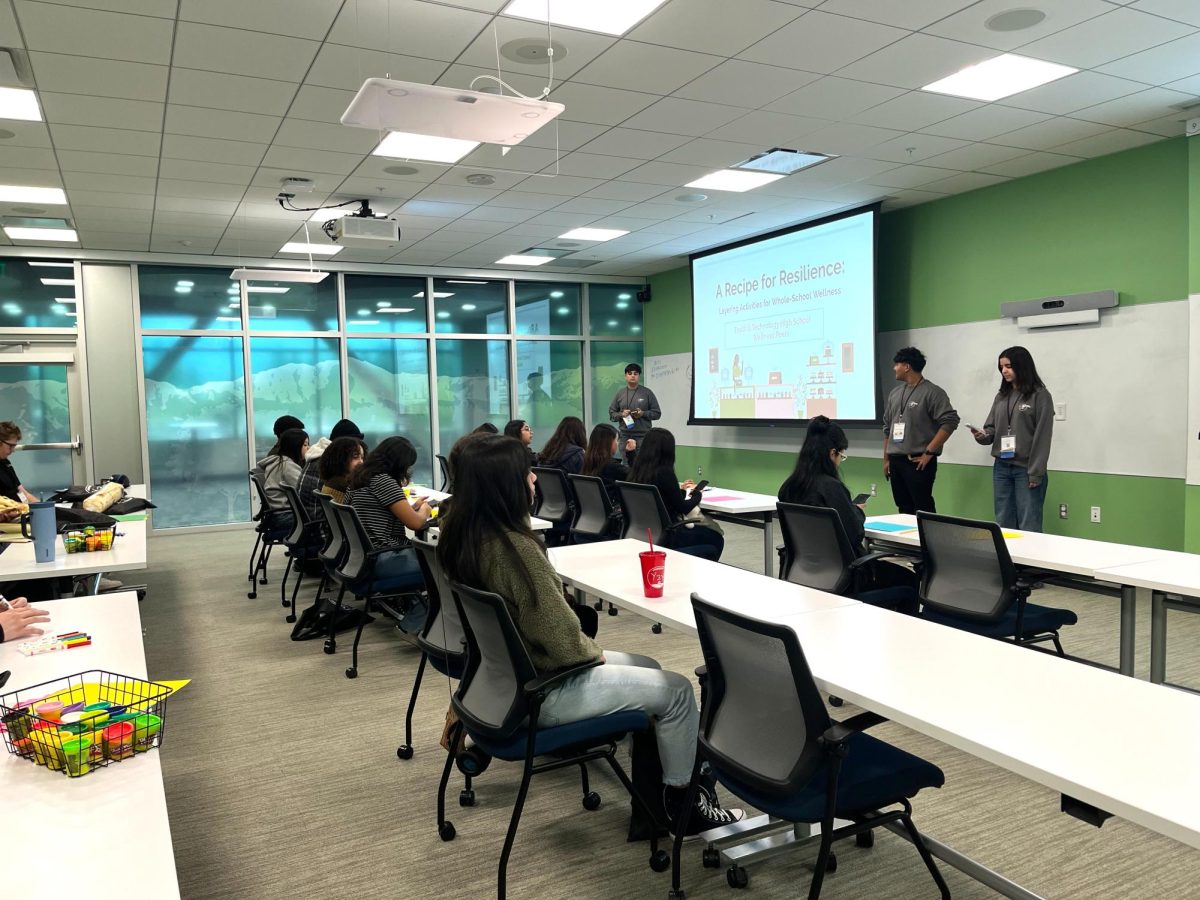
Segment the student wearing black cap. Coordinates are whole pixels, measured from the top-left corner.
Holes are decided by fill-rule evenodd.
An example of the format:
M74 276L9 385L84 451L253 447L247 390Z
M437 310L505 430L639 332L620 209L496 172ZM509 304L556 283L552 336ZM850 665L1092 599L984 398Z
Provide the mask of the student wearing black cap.
M341 419L333 427L328 438L323 437L310 447L306 455L298 487L298 491L301 502L310 518L318 518L321 514L319 503L314 493L320 489L322 483L320 475L320 460L332 440L342 437L349 437L363 442L364 435L355 423L348 419Z
M614 397L609 409L609 417L616 425L623 438L634 440L636 447L640 448L642 441L652 428L651 423L661 417L661 411L657 399L652 391L639 383L643 367L636 363L630 363L625 368L626 387L619 390ZM627 451L628 458L632 461L632 453Z
M270 457L279 455L280 446L279 440L283 433L291 429L305 430L304 423L295 416L284 415L277 418L273 426L273 433L277 441L263 459L257 461L255 468L261 474L265 474L265 464Z

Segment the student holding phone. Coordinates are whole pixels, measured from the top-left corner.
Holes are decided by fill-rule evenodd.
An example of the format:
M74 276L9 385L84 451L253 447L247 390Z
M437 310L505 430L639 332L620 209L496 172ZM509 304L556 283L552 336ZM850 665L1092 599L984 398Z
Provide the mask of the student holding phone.
M1032 356L1025 347L1015 346L1003 350L998 359L998 369L1002 378L998 392L982 429L968 426L977 443L990 446L994 458L993 477L995 519L1002 527L1041 532L1043 524L1043 507L1047 489L1047 469L1053 428L1054 408L1052 397L1039 376Z

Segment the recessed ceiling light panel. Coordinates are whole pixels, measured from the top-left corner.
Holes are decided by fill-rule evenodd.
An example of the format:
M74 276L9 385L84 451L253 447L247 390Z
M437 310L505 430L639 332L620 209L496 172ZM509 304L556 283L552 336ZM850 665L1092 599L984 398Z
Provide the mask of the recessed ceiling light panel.
M35 91L29 89L9 87L0 87L0 119L6 119L28 121L44 121Z
M780 179L786 176L778 174L740 170L726 169L710 174L685 185L686 187L707 190L717 190L733 192L745 192Z
M960 71L923 87L921 90L989 102L1013 95L1076 73L1078 69L1058 64L1012 54L1003 54Z
M661 5L665 0L607 0L603 3L589 2L550 2L546 0L513 0L502 11L503 15L618 36L624 34Z
M574 240L604 242L629 234L628 230L581 227L572 230L558 237L563 240Z
M78 237L76 231L70 228L35 228L4 226L4 232L12 240L17 240L41 242L78 242Z
M478 146L479 142L421 134L394 131L389 133L371 153L378 156L446 163L456 163Z
M35 203L47 205L68 205L64 190L57 188L10 185L0 185L0 202L9 203Z
M535 266L542 265L551 261L554 257L542 256L531 256L517 254L504 257L496 261L496 265L512 265Z
M834 158L832 155L792 150L783 148L773 148L734 165L730 168L752 171L766 172L783 175L787 175L816 165Z
M342 251L343 246L328 244L318 244L299 242L289 242L284 244L278 252L281 253L332 256Z

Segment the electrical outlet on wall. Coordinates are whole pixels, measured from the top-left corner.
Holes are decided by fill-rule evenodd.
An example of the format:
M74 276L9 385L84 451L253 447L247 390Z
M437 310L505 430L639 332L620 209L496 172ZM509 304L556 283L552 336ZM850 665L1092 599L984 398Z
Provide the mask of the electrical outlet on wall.
M1065 502L1059 505L1059 513L1060 519L1064 519L1064 520L1068 518L1068 506Z
M1067 403L1065 402L1055 402L1054 407L1055 411L1054 416L1054 421L1065 421L1067 418Z
M1092 506L1090 520L1093 523L1101 523L1101 507L1097 506Z

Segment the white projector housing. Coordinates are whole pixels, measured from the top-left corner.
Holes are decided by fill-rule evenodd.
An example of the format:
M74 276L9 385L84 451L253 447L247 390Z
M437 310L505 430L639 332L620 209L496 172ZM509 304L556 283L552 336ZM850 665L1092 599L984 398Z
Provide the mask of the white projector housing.
M531 99L379 78L368 78L340 118L343 125L442 137L510 146L516 145L565 110L564 104L538 99Z
M345 216L326 223L325 230L334 242L350 247L364 247L384 249L398 246L400 241L400 229L397 221L393 219Z

